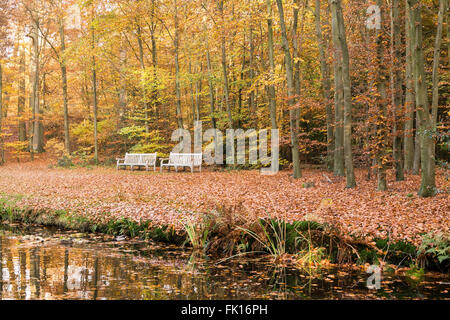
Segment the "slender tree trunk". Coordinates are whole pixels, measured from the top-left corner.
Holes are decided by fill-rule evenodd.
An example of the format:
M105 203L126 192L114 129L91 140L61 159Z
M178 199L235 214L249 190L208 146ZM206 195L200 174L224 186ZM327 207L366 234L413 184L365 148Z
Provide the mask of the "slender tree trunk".
M250 47L249 54L249 67L250 85L253 86L254 82L255 73L254 66L254 45L253 32L253 28L254 27L250 26L249 31L249 49ZM249 97L249 108L252 114L255 119L256 122L257 119L255 112L256 114L256 106L255 91L253 88L250 92Z
M208 85L209 89L210 107L210 112L211 122L212 128L216 129L215 108L215 98L213 81L212 68L210 54L209 45L209 41L206 26L206 24L204 24L205 41L206 45L206 57L207 63Z
M245 33L244 31L243 36L242 55L242 59L240 75L240 79L242 84L244 83L244 74L246 63L246 40ZM238 112L239 116L241 114L242 106L242 97L243 85L239 85L238 96ZM241 117L239 117L237 125L238 128L242 128ZM252 113L250 109L249 108L250 113Z
M299 151L298 132L296 126L296 119L297 111L294 107L296 103L295 99L293 98L295 95L295 87L293 73L293 65L291 57L287 35L286 27L284 17L284 12L283 7L282 0L277 0L282 38L282 47L285 55L286 73L288 92L288 103L290 107L289 113L290 119L291 142L293 167L294 172L293 175L296 179L301 177L301 174L299 158Z
M126 50L125 50L122 45L119 54L120 63L119 86L119 97L117 115L117 130L120 130L122 128L122 124L125 117L125 112L127 101L127 94L125 78L125 70L127 62Z
M39 59L39 41L38 24L39 22L34 20L32 28L33 50L33 60L34 66L33 75L32 106L34 114L33 120L33 129L32 144L32 148L34 152L43 152L43 138L41 135L41 115L39 93L39 78L40 74Z
M335 145L334 154L334 176L345 176L344 155L344 97L343 78L342 74L343 70L342 63L342 50L339 41L339 28L335 10L332 10L332 34L334 49L334 78L335 90L334 94L335 112L335 136L334 147Z
M420 173L421 161L421 157L420 126L419 117L418 112L416 107L415 118L415 124L414 145L414 153L413 172L411 172L415 175L419 175ZM414 104L415 106L415 101Z
M60 64L61 71L62 77L63 102L64 122L65 149L68 154L70 154L70 146L69 123L68 104L67 81L67 71L65 57L65 42L64 25L62 19L59 22L59 29L61 45Z
M23 118L24 117L25 101L25 54L23 48L20 51L20 63L19 72L20 76L18 92L18 107L17 111L19 119L18 123L19 137L19 141L23 142L27 140L26 123Z
M270 72L270 84L268 85L268 89L269 108L271 124L272 129L278 129L276 114L276 98L275 87L273 83L275 76L274 48L273 47L273 34L272 5L271 0L266 0L267 10L268 39L268 53Z
M405 84L406 88L405 95L405 105L406 117L404 129L404 170L409 171L413 170L414 158L414 135L415 103L414 91L413 74L411 59L411 43L410 45L411 37L411 29L409 26L409 21L408 16L406 13L405 22L406 55ZM406 12L408 12L408 0L405 1L406 7Z
M292 57L292 61L294 84L294 93L297 100L300 96L301 91L300 76L300 57L298 36L297 32L298 26L298 16L300 4L299 5L299 0L295 0L295 5L293 8L293 23L291 32L293 51ZM299 133L300 119L299 121L300 115L300 109L297 107L295 117L295 130Z
M391 9L391 54L392 60L391 81L391 85L394 121L393 126L393 156L395 165L396 181L400 181L404 180L402 157L402 138L399 132L401 125L400 121L402 104L402 95L401 70L400 66L401 64L401 35L400 24L396 22L400 21L399 8L399 0L392 0Z
M149 116L148 114L149 110L147 98L147 89L145 83L145 65L143 48L142 35L141 27L138 22L137 25L137 36L139 52L139 60L142 73L142 78L144 78L142 82L142 89L144 112L144 120L145 132L148 136L149 132Z
M3 119L3 98L2 100L3 92L3 88L2 69L2 65L0 62L0 165L3 165L5 161L5 157L4 152L2 123Z
M440 0L439 5L438 22L435 41L433 62L432 75L432 122L433 130L436 130L438 110L439 96L439 71L440 55L442 39L444 17L447 13L448 0Z
M315 0L315 18L316 36L318 44L319 51L319 55L321 74L321 82L322 96L325 103L326 115L327 137L327 151L326 162L328 170L333 170L333 150L334 146L333 127L333 117L331 103L331 89L330 72L325 51L324 41L322 33L322 28L320 16L321 6L320 0Z
M334 163L333 167L335 176L345 176L344 161L344 139L343 126L344 120L343 91L342 74L342 70L341 53L339 49L335 47L334 52L334 78L335 90L334 94L335 114L335 125L334 156ZM335 36L333 33L333 37Z
M233 122L230 104L229 99L229 91L228 76L226 56L226 49L225 36L224 32L225 30L224 19L224 15L223 0L220 0L219 5L219 10L221 15L222 25L221 47L222 57L223 80L224 84L224 93L225 105L228 117L228 124L229 128L233 128Z
M377 99L378 111L377 130L378 134L377 153L377 179L378 183L377 190L382 191L387 190L386 174L386 170L388 142L387 114L387 110L388 98L386 88L387 90L387 77L386 62L384 58L384 53L385 33L384 26L385 22L384 17L384 8L381 0L377 0L377 4L380 8L381 22L380 20L381 29L377 30L376 38L377 48L377 85L378 95Z
M189 66L190 84L190 91L191 101L192 119L192 126L194 127L196 119L196 107L195 98L196 94L194 90L194 82L192 78L193 77L192 68L191 59L189 59Z
M92 59L92 81L93 103L93 111L94 133L94 158L95 164L98 164L98 125L97 116L98 110L97 101L97 89L96 68L96 64L95 55L93 52ZM96 49L95 48L95 35L93 27L92 29L92 50Z
M415 117L415 138L414 142L415 146L414 151L413 174L418 175L420 174L421 160L421 139L420 128L419 113L419 109L416 105L418 97L417 96L418 94L416 84L417 63L416 62L417 60L415 55L416 53L415 49L416 43L415 44L416 38L415 24L416 22L414 16L413 8L411 6L410 0L406 0L407 4L406 6L407 10L406 14L408 18L409 25L410 41L411 63L412 68L411 68L413 76L414 95ZM415 0L414 5L417 3Z
M177 6L177 2L176 0L174 1L175 7L175 18L174 16L175 24L175 37L174 41L175 53L175 58L176 80L176 111L178 128L183 130L183 120L181 106L181 95L180 82L179 59L179 30Z
M421 153L421 185L418 194L423 197L433 196L436 192L435 179L435 167L434 144L433 138L431 134L433 128L432 121L432 116L430 113L427 94L424 57L423 49L422 34L421 4L416 0L408 0L409 4L410 24L414 35L412 45L414 72L414 78L416 97L416 106L419 124L420 147Z
M200 113L201 99L202 85L203 71L203 67L201 63L199 72L201 73L202 77L195 82L195 101L196 121L200 121Z
M447 8L446 19L447 28L446 32L447 40L446 38L447 45L447 49L448 63L450 66L450 13L450 5L447 4Z
M344 136L343 140L344 146L344 159L346 174L346 188L354 188L356 184L353 167L352 150L351 134L352 128L352 119L351 115L352 109L351 84L350 80L349 59L348 47L347 45L345 28L340 0L330 0L333 24L333 38L335 45L339 50L341 54L342 64L342 77L343 93L344 115Z

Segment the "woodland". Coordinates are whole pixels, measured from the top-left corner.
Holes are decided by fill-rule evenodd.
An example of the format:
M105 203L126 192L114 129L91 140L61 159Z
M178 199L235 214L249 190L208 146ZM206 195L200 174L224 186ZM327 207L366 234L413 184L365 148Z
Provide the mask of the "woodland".
M206 212L218 206L255 215L271 214L289 221L307 219L336 223L345 233L407 240L418 245L421 234L434 231L448 234L449 150L450 37L448 0L350 0L212 0L0 0L0 184L1 193L8 197L20 195L21 206L68 211L83 207L82 214L98 222L103 212L137 221L144 219L181 227L180 217L190 212ZM258 170L263 164L223 165L206 166L205 171L180 173L115 172L115 160L127 153L158 153L158 157L167 157L175 143L170 136L177 127L193 131L195 121L202 121L203 128L232 129L279 129L281 172L273 177L260 176Z

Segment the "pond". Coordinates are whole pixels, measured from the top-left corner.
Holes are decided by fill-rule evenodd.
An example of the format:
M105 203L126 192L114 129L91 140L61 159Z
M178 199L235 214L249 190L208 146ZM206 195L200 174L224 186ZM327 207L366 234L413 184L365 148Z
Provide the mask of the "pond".
M450 299L450 275L428 272L418 281L404 275L382 274L381 290L367 289L366 282L369 275L357 268L339 269L333 268L313 277L297 269L277 266L261 258L239 258L221 263L199 256L188 249L146 241L128 240L100 234L84 234L47 227L0 224L0 299L360 299L407 299Z

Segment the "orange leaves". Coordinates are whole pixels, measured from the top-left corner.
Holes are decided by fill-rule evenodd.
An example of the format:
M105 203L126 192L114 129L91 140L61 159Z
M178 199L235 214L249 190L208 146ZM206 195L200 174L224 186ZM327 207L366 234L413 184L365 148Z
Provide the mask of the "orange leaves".
M450 222L448 196L442 193L432 198L419 198L414 194L420 183L420 176L407 176L405 181L394 183L393 172L388 172L389 192L374 191L376 181L366 181L365 172L356 170L358 188L345 190L345 180L333 179L333 184L324 179L320 170L304 170L302 179L295 180L290 177L291 172L283 171L274 176L261 176L258 171L206 172L192 174L188 172L170 173L127 172L101 168L91 170L85 169L48 169L44 162L37 166L31 165L10 164L0 168L0 193L11 195L27 195L17 204L38 209L63 210L74 212L96 221L103 221L113 217L126 217L136 221L150 220L157 225L174 225L177 229L181 228L180 219L188 215L194 219L201 218L203 213L226 207L234 208L232 214L254 217L278 216L290 221L307 219L331 224L337 227L345 234L360 238L388 237L409 240L417 244L423 232L437 232L450 233ZM445 176L437 172L437 188L442 188L445 183ZM301 188L306 182L315 184L313 188Z

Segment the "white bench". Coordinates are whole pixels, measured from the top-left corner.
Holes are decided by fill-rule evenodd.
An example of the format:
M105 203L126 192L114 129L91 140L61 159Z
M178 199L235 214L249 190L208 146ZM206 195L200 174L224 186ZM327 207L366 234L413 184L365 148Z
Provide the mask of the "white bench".
M150 166L153 166L154 172L156 169L156 165L157 153L143 154L136 154L126 153L124 158L117 158L117 168L118 170L121 166L125 167L130 166L132 171L134 166L138 167L142 166L146 166L145 167L148 172Z
M175 170L178 171L178 167L187 167L191 168L191 172L195 171L194 170L194 166L198 166L201 173L202 153L170 153L169 158L161 158L161 165L160 170L162 173L164 167L168 167L170 172L170 167L175 167Z

